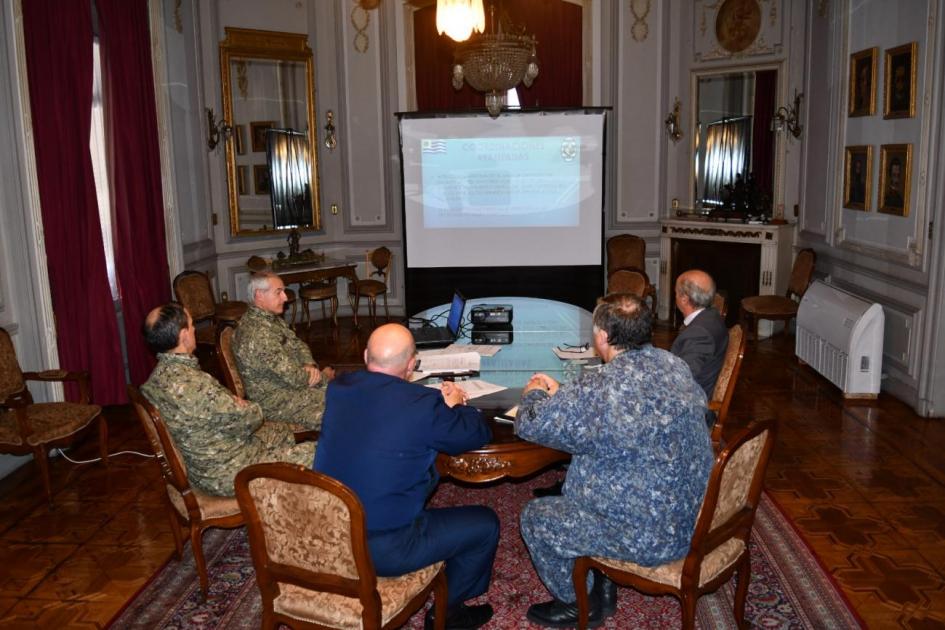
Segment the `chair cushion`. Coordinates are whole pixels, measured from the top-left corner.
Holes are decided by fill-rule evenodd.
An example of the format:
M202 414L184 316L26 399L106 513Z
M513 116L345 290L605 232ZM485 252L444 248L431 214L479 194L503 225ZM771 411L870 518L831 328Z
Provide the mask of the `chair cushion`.
M53 402L32 404L26 408L27 418L34 432L25 440L32 446L65 438L85 428L102 411L100 406L66 402ZM16 421L15 413L13 410L0 414L0 443L23 445Z
M223 497L208 495L192 487L191 491L197 500L202 520L226 517L239 513L240 509L235 497ZM166 484L167 492L173 506L182 517L189 518L188 512L182 496L172 485Z
M594 557L595 561L612 568L639 576L651 581L676 587L680 587L683 566L685 558L669 563L652 567L645 567L629 561L624 561L606 558ZM705 556L701 567L699 585L703 586L738 561L741 555L746 549L745 543L740 539L733 538L727 541Z
M798 303L784 296L769 295L771 296L755 296L744 298L741 302L741 307L748 312L758 317L765 318L790 318L796 316L798 308Z
M288 584L279 584L280 594L273 601L274 612L301 620L309 621L335 628L358 629L362 627L361 621L362 607L358 599L311 590ZM399 577L377 577L377 586L382 608L382 625L386 624L404 609L413 597L431 583L444 563L440 562Z
M336 284L332 283L327 285L322 285L316 284L303 286L300 290L299 294L302 299L307 300L316 300L329 299L337 296L337 288Z
M349 284L349 293L353 294L356 290L361 295L376 296L387 292L387 285L383 282L372 279L365 279L358 282L356 286L353 284Z

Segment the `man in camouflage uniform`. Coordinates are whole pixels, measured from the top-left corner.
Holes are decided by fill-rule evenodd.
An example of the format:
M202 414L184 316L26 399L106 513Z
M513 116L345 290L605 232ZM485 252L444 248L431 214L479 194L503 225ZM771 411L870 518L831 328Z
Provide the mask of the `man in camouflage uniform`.
M652 314L640 298L627 294L615 294L604 298L593 313L593 342L605 365L598 371L584 373L575 380L562 386L545 374L536 374L526 386L516 421L516 433L522 438L574 454L561 496L536 499L527 504L521 515L521 533L540 577L555 599L531 606L527 615L532 622L548 627L573 627L577 618L576 597L571 577L575 558L584 555L612 557L649 567L682 558L687 552L713 461L712 447L705 421L706 396L683 360L651 345ZM600 573L595 572L591 600L591 622L596 623L613 614L616 608L616 587Z
M259 404L265 417L270 420L301 424L308 429L320 428L324 404L324 384L335 375L331 367L320 371L307 344L297 337L281 317L286 299L284 284L279 276L270 272L253 273L248 286L248 293L253 303L242 317L233 339L233 351L249 399Z
M293 432L287 424L264 422L262 413L258 405L235 397L214 378L201 370L193 353L196 342L192 318L180 304L174 302L150 311L143 328L147 342L157 354L158 363L148 380L141 388L143 394L160 412L185 463L191 485L207 494L219 496L234 496L234 477L242 468L255 463L281 461L311 466L315 449L315 443L295 444Z

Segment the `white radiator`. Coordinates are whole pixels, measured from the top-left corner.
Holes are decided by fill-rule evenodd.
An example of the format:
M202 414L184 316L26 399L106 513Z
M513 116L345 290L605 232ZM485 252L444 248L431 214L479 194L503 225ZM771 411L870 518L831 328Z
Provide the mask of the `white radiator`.
M881 306L816 280L807 290L799 306L797 318L796 355L841 389L846 398L875 398L880 391L884 325L884 314Z

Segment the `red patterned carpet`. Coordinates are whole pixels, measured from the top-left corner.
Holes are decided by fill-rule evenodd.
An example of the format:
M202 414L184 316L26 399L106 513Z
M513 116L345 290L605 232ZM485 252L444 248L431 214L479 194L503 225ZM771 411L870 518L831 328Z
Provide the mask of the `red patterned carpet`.
M259 628L260 606L245 530L210 530L204 544L210 572L211 598L203 602L190 550L186 548L182 563L172 559L111 623L112 628ZM776 505L765 495L759 509L752 538L752 576L745 616L753 627L774 628L858 628L862 625L829 577ZM449 482L441 484L431 502L438 506L478 503L492 507L499 515L503 528L492 581L488 594L479 600L490 602L497 613L486 629L533 628L524 615L530 604L550 597L536 575L518 531L518 516L533 487L548 486L563 473L551 471L529 481L518 483L500 483L486 487L459 486ZM614 629L679 627L679 605L673 597L647 597L625 587L620 590L618 612L604 627ZM697 626L701 628L734 628L732 610L733 582L713 594L702 597L698 606ZM414 630L422 627L422 613L416 614L405 627Z

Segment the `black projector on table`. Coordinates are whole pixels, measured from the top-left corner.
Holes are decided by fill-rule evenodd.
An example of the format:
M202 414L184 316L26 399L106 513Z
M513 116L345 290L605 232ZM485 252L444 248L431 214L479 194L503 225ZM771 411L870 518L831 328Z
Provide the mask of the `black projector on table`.
M478 328L498 326L505 327L510 326L512 322L513 312L512 306L507 304L484 304L473 307L470 312L470 319L473 325L474 329Z

